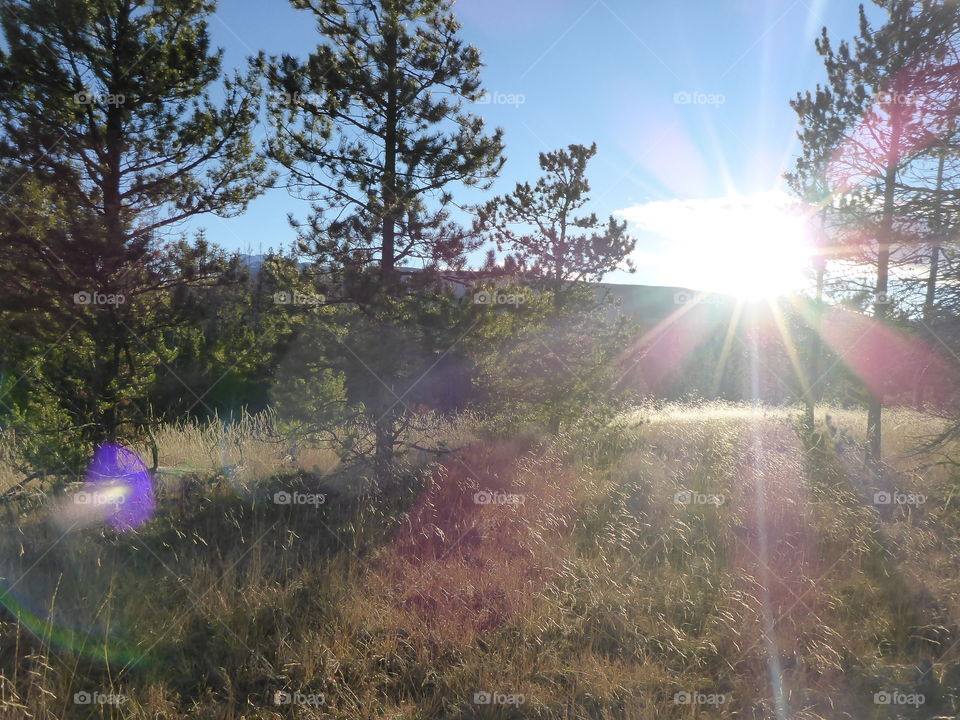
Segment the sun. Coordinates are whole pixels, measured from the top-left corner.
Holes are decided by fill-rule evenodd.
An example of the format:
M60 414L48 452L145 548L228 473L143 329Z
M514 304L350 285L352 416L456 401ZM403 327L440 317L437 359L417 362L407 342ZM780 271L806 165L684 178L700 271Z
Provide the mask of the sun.
M660 237L662 251L657 254L657 261L669 283L700 291L728 294L745 299L769 299L802 291L810 285L811 247L802 206L783 192L773 191L750 196L735 195L703 200L681 200L656 202L622 213L645 230Z
M771 298L799 291L808 284L808 269L810 265L810 251L803 220L799 215L778 207L755 207L733 215L730 223L717 226L713 238L704 254L710 279L709 289L750 299Z
M796 292L809 284L810 251L804 219L796 209L776 203L746 199L732 201L717 212L704 214L695 233L685 243L689 252L690 284L695 289L727 294L747 299L767 299Z

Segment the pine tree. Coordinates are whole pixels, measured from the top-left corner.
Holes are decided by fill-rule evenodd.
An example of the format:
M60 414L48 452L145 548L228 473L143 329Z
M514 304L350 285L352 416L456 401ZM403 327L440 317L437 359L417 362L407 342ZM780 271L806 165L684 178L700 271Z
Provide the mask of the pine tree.
M449 219L453 185L485 187L502 166L502 131L486 135L483 120L464 111L464 103L480 99L480 52L462 42L450 0L291 0L294 7L312 13L323 41L304 63L286 54L266 64L271 91L268 110L275 130L268 143L268 154L287 170L287 188L312 204L308 221L298 224L302 250L313 257L330 279L332 297L349 300L360 314L343 322L350 332L329 348L345 373L350 401L359 403L375 431L376 474L381 482L390 478L407 394L431 364L423 359L443 355L457 339L429 328L430 324L450 328L442 313L433 318L428 311L443 296L427 274L416 284L396 269L412 262L431 269L462 267L466 251L477 245L475 239ZM411 306L420 292L423 307ZM423 333L410 325L425 322Z
M612 355L625 346L626 325L611 305L604 306L601 292L583 283L602 280L603 275L619 268L634 269L629 257L637 242L626 233L626 223L610 217L605 223L583 209L589 204L590 185L586 174L588 162L596 155L597 147L572 144L568 148L539 154L539 165L544 174L534 185L518 182L512 194L495 198L479 208L474 230L491 235L499 251L506 253L503 270L550 292L551 316L541 323L526 325L512 342L507 342L498 369L511 365L519 370L519 382L500 381L517 407L539 404L549 431L557 433L564 421L571 422L608 406Z
M805 378L800 378L805 407L805 420L809 429L813 429L816 403L820 395L821 316L827 266L830 256L837 251L830 247L830 224L838 222L842 225L846 209L844 198L832 192L827 174L829 166L843 139L848 119L842 107L836 107L831 89L818 86L815 92L800 93L789 103L798 116L800 127L797 136L801 143L801 153L795 160L793 170L784 176L794 194L805 204L814 252L812 257L816 281L816 302L806 319L811 338L806 345L809 351Z
M553 295L556 311L561 310L577 282L600 280L604 274L620 268L634 269L629 258L637 242L626 233L626 221L619 222L612 217L602 224L594 213L580 214L589 201L590 186L586 175L587 163L597 153L596 143L589 146L572 144L568 148L540 154L539 163L544 175L533 185L518 182L512 194L495 198L480 208L475 226L479 231L491 234L499 250L507 252L513 263L528 268L528 273L541 279Z
M276 131L269 143L269 154L289 171L287 186L311 202L314 211L302 232L306 247L334 269L375 266L383 281L391 280L395 267L412 261L457 264L466 249L464 234L449 222L450 186L456 183L484 187L502 167L502 130L485 136L483 119L464 113L463 103L480 99L480 52L458 39L459 27L448 0L364 0L311 2L292 0L295 7L312 11L324 41L303 63L287 55L269 64L272 118Z
M215 103L207 92L221 74L221 52L210 49L206 20L215 3L175 0L4 0L0 5L5 50L0 56L0 174L5 180L0 263L4 268L2 307L21 330L37 338L46 358L75 359L40 379L53 384L76 423L84 426L91 441L115 440L125 427L145 421L145 409L135 401L175 351L169 344L169 330L189 320L172 312L168 293L176 285L217 281L204 257L210 248L173 242L170 232L185 220L205 214L230 215L240 212L258 193L266 162L255 154L250 132L256 119L258 90L253 76L235 75L224 83L222 102Z
M956 74L947 59L960 27L960 10L956 4L930 0L874 0L874 4L886 14L886 21L873 28L862 5L860 11L859 33L852 45L843 41L835 50L825 29L815 45L824 62L829 84L812 95L799 96L793 105L800 118L804 156L798 163L798 181L803 185L803 175L816 175L816 163L824 163L825 153L835 145L822 177L825 186L816 192L826 196L845 196L845 239L860 254L859 261L871 263L876 269L874 293L874 318L881 323L889 317L891 263L912 261L916 234L915 218L910 213L910 190L900 182L901 173L927 151L932 133L940 132L949 118L937 95L954 83ZM882 394L873 388L868 407L868 463L875 467L880 461ZM836 143L837 131L843 132L843 139Z

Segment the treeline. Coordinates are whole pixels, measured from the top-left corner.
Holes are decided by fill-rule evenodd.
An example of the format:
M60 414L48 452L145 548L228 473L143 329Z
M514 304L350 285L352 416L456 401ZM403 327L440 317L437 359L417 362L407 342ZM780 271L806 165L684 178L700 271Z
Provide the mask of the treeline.
M464 42L447 0L290 0L317 29L317 47L305 58L259 54L227 73L207 31L215 3L173 0L0 0L0 187L0 418L6 439L14 438L25 475L77 473L94 447L105 442L151 443L156 425L186 417L225 418L242 411L276 407L291 434L334 445L346 460L362 460L382 480L389 479L427 413L481 409L504 432L530 423L551 431L588 416L601 418L641 396L681 398L693 395L815 404L825 398L870 405L871 457L879 458L879 418L884 402L931 403L949 415L952 392L938 357L958 346L955 224L960 197L957 131L959 6L953 3L874 0L887 22L876 29L865 18L855 43L834 48L825 31L816 46L824 59L829 83L795 99L802 150L787 181L815 211L820 294L872 315L893 334L879 335L811 299L758 318L735 308L662 306L651 312L623 314L589 284L615 269L629 269L635 242L622 222L590 212L588 168L597 146L576 144L540 155L541 176L471 208L454 199L468 187L488 189L506 161L502 130L488 128L469 106L483 97L480 52ZM268 188L285 188L304 208L292 216L296 246L267 256L254 272L242 258L179 231L186 220L239 214ZM468 257L486 250L486 261L472 277L463 273Z
M80 468L92 447L104 442L149 441L156 424L192 414L219 415L274 405L304 434L333 436L345 457L372 458L378 478L389 479L409 429L424 408L445 412L480 402L517 422L539 421L554 428L582 411L590 394L603 385L612 357L625 345L626 323L580 284L627 265L634 244L623 223L589 213L587 165L597 148L577 145L540 156L543 177L472 210L477 220L469 227L451 218L456 188L487 187L504 163L502 131L489 131L467 106L482 97L479 51L463 43L449 2L436 0L293 1L318 29L318 44L308 58L253 56L245 69L225 73L207 30L214 3L177 0L5 0L0 6L5 49L0 57L0 173L5 194L0 213L1 415L33 470L68 474ZM285 187L303 202L305 219L296 220L297 247L268 257L257 273L199 236L179 237L176 229L189 218L237 215L269 187ZM464 268L467 254L486 244L503 251L484 268L492 300L456 295L438 272ZM261 143L254 135L262 116L269 131Z

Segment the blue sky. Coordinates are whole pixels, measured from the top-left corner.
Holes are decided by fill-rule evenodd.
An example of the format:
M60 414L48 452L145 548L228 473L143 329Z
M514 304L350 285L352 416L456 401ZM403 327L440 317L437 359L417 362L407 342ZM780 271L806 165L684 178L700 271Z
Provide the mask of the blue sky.
M810 89L823 80L823 68L812 42L826 24L833 38L850 38L856 31L857 3L820 0L691 0L659 3L633 0L460 0L455 7L466 40L480 48L485 64L483 79L493 102L473 108L492 125L505 128L507 164L491 192L508 192L515 182L538 177L537 153L575 143L597 142L599 151L590 168L594 211L603 216L616 213L629 219L638 242L636 275L614 274L609 280L654 284L710 285L708 272L693 273L675 260L685 239L671 235L674 214L714 217L733 204L732 225L759 205L779 202L775 190L784 188L781 176L796 151L795 116L787 103L798 90ZM210 27L216 44L226 49L225 67L239 66L256 50L305 56L318 41L310 14L292 9L286 0L222 0ZM256 252L289 244L294 236L285 219L289 212L304 218L307 206L278 189L255 201L244 216L231 219L204 218L193 226L205 226L210 239L226 247ZM455 193L459 202L480 201L478 194Z

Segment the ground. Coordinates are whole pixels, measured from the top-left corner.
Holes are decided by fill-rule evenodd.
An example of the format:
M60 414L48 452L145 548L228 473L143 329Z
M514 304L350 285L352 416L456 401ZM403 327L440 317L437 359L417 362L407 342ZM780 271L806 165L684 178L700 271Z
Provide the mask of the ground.
M331 454L278 447L251 424L226 440L218 429L181 426L160 437L164 487L153 519L132 533L95 524L65 532L57 521L68 499L56 497L8 522L0 546L6 612L0 625L0 711L4 718L283 718L878 718L954 716L960 706L960 594L955 472L932 454L910 455L920 437L935 432L939 421L908 410L889 411L884 428L887 465L879 475L865 472L860 459L864 416L857 411L823 410L813 434L802 430L797 409L714 404L641 408L605 428L575 427L556 437L483 437L462 422L446 429L462 449L437 465L418 457L401 487L380 493L339 471ZM277 504L277 492L304 500Z

